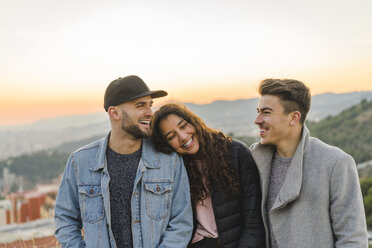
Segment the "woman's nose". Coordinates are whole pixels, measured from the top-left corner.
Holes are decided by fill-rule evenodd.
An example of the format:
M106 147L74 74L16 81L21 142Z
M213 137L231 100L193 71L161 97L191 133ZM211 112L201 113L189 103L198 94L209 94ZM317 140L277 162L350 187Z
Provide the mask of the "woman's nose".
M180 131L179 136L180 141L184 141L185 140L187 136L186 133L182 132L181 133Z

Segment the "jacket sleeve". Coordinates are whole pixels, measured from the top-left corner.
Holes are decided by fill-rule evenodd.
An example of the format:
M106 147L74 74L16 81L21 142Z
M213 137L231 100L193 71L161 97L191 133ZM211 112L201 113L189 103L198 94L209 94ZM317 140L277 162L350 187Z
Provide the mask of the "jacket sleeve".
M183 161L181 157L177 156L177 160L174 166L175 175L174 179L172 195L172 203L169 223L166 229L158 248L185 248L190 241L193 227L193 223L192 208L191 204L189 183L186 170L184 166Z
M258 248L265 247L265 231L262 219L261 210L261 195L259 175L256 164L247 146L240 145L239 148L237 161L239 170L239 180L241 191L241 195L242 209L244 217L242 232L238 247L241 248L245 247Z
M78 189L76 177L76 169L74 159L72 155L68 161L66 166L62 180L60 185L57 197L55 207L55 224L56 228L55 235L63 247L86 247L85 242L82 235L82 222L80 212L79 200L78 195Z
M335 247L339 248L346 247L368 247L368 243L365 212L364 209L362 196L355 163L352 157L348 155L337 160L333 168L331 176L330 189L330 213L335 240Z

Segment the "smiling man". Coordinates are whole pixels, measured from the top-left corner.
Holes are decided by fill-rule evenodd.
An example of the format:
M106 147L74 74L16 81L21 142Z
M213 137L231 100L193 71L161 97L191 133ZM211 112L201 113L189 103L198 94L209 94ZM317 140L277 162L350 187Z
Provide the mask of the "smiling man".
M262 210L264 222L267 232L266 242L268 247L276 248L353 247L368 247L366 223L362 197L355 163L352 157L338 148L326 144L316 138L310 136L309 130L304 123L310 107L311 99L310 91L302 82L295 80L266 79L259 84L259 92L261 96L257 109L258 114L254 123L259 127L260 142L252 145L252 154L257 164L261 179L262 195Z
M191 237L192 229L192 213L188 180L182 158L175 153L169 155L156 152L148 138L151 132L150 127L153 99L167 95L166 91L151 91L139 76L128 76L117 79L110 83L106 90L104 98L104 107L110 119L111 131L106 137L81 148L74 152L68 160L60 186L55 207L55 214L56 236L63 247L136 247L177 247L182 248L186 247Z

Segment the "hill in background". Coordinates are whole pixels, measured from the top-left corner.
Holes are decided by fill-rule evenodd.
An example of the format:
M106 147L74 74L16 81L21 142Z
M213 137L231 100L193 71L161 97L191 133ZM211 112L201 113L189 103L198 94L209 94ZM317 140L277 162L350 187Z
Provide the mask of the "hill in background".
M104 112L93 114L69 116L38 121L32 124L7 127L0 127L0 161L10 157L54 148L64 143L78 141L96 136L104 136L110 128L106 112ZM185 103L189 108L197 114L210 126L228 133L232 133L237 136L252 136L257 135L257 130L253 122L255 118L258 98L229 101L217 101L209 104L197 105L199 104ZM312 106L308 116L308 120L320 120L327 116L333 116L339 113L343 110L357 104L363 99L372 100L372 91L367 92L356 92L341 94L334 94L330 93L312 96Z
M357 163L367 161L372 159L372 101L363 100L361 103L343 111L339 114L335 116L330 116L318 122L306 122L310 130L311 136L317 137L326 143L336 146L342 149L347 153L352 155Z
M339 147L353 156L357 163L363 162L372 159L372 101L363 100L362 102L346 110L335 116L330 116L318 122L307 122L311 135L316 137L331 145ZM57 147L44 151L40 151L27 155L23 155L0 161L0 177L2 177L2 169L8 166L10 173L15 173L19 176L23 176L24 188L32 188L36 183L49 182L54 178L59 176L63 170L70 153L78 148L95 140L103 136L92 137L72 142L67 142ZM258 140L258 137L240 136L234 136L249 145ZM371 171L368 166L364 171L363 176L370 176Z

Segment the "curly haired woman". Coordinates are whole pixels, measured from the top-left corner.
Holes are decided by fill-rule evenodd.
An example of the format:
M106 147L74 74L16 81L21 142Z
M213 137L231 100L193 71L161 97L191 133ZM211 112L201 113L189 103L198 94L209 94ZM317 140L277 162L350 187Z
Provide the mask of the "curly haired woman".
M239 247L265 247L265 233L261 215L260 202L261 196L259 176L256 165L246 145L240 141L234 140L223 133L208 127L203 120L180 104L166 104L154 113L152 124L152 140L157 150L164 153L176 152L182 155L189 176L191 197L194 211L194 231L189 247L193 248L216 247L232 248Z

